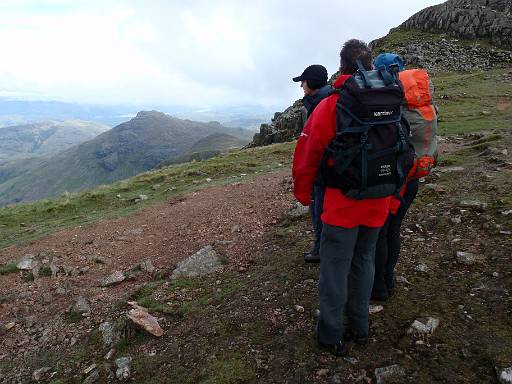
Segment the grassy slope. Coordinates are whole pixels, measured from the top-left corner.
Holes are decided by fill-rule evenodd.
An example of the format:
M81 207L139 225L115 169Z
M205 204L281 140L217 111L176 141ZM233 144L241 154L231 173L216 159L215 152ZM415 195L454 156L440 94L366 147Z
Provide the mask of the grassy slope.
M9 206L0 208L0 247L35 239L63 228L90 224L100 219L130 214L154 202L168 199L185 192L214 184L232 181L243 173L250 175L275 169L284 166L289 166L293 146L292 142L268 147L233 152L202 162L194 162L147 172L130 179L89 191L76 194L66 194L59 198ZM148 199L137 203L133 200L141 194L147 195ZM206 178L211 178L213 182L207 183Z

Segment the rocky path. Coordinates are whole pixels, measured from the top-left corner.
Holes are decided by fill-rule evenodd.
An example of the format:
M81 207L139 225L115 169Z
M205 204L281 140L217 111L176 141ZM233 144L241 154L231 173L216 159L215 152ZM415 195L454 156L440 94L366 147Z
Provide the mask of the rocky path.
M0 380L8 368L15 367L16 377L11 380L23 382L31 373L31 361L36 362L41 351L49 351L60 345L64 350L76 343L84 333L91 330L111 312L117 303L124 301L145 283L158 275L168 276L176 263L208 245L227 258L227 268L234 269L243 268L260 248L262 237L293 204L289 188L289 170L264 175L246 182L210 188L185 195L181 198L152 206L138 214L114 220L106 220L89 227L65 230L26 245L10 247L0 251L0 263L18 260L27 254L36 255L50 271L40 270L39 277L32 281L26 272L24 278L21 272L0 276L0 323L4 328L0 332ZM82 321L78 327L66 323L65 314L82 296L91 310L85 310L86 321ZM123 272L125 280L107 287L100 286L100 280L116 272Z

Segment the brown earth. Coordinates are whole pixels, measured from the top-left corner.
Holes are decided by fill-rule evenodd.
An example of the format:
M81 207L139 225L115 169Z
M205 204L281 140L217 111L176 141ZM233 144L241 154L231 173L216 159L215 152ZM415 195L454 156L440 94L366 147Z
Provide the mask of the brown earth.
M100 382L116 382L112 360L103 358L110 348L103 346L97 327L105 320L115 322L125 317L127 300L135 299L157 316L166 335L156 339L136 330L127 330L115 347L114 357L132 355L130 383L374 383L373 369L399 363L406 373L392 382L411 383L497 383L495 368L512 366L512 320L510 291L512 287L512 215L502 214L512 208L512 165L509 154L512 140L508 131L449 137L441 142L445 152L438 170L426 180L403 225L403 250L397 272L409 281L399 284L394 297L385 304L383 311L371 316L371 337L368 347L352 346L349 360L336 358L318 349L312 337L313 312L317 306L318 266L303 264L302 252L309 247L311 235L308 217L293 219L285 214L293 205L288 171L269 173L252 180L184 195L182 199L152 206L138 214L122 219L104 221L87 228L66 230L30 244L0 250L0 262L16 259L24 254L52 250L64 264L80 268L83 274L73 277L43 278L25 282L20 274L0 275L0 323L15 322L16 326L0 335L0 383L28 383L34 369L47 366L51 368L40 382L59 383L82 383L88 367L96 363ZM228 258L226 270L213 276L172 282L167 278L175 263L209 244ZM140 273L114 287L98 288L98 280L116 270L126 271L147 258L159 269L155 274ZM406 330L415 318L428 315L440 319L440 327L434 334L419 338L407 335ZM69 320L65 312L81 294L91 302L92 311L87 317ZM461 265L453 257L458 250L475 253L481 258L475 265ZM96 264L90 255L105 256L111 264ZM463 200L478 200L481 206L465 207ZM426 274L415 270L420 262L430 269Z
M108 288L98 286L100 279L115 271L126 271L145 260L150 260L160 273L171 271L177 262L191 255L206 245L214 245L215 249L229 260L229 268L236 269L247 264L253 255L260 250L263 236L292 205L292 197L283 182L290 171L280 171L243 183L235 183L225 187L215 187L185 195L181 198L152 206L138 214L115 220L102 221L92 226L61 231L41 240L21 246L13 246L0 250L0 263L17 260L26 254L37 254L43 251L50 251L60 258L62 265L79 268L81 274L75 277L41 278L27 282L19 274L1 275L0 297L6 298L0 305L0 325L15 321L17 325L14 330L0 340L0 361L10 361L17 365L19 378L32 374L21 365L20 354L31 355L61 342L69 343L72 337L80 337L80 333L66 332L63 314L82 295L91 302L92 312L86 323L93 324L106 318L116 303L125 301L153 276L142 276ZM36 326L35 337L25 330L27 322ZM97 255L106 258L105 263L96 263Z

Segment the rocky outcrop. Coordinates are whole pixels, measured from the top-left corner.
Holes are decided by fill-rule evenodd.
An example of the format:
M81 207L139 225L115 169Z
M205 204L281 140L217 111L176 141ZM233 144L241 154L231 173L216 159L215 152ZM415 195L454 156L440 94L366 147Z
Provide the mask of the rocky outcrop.
M400 26L401 29L411 29L436 33L446 33L450 35L467 39L473 39L480 38L487 39L494 45L506 49L512 49L512 0L448 0L447 2L434 6L429 7L415 14Z
M506 67L512 65L512 52L497 48L489 47L476 43L466 45L467 41L460 41L454 38L434 36L424 36L415 42L396 46L391 50L401 55L408 66L416 68L424 68L433 73L438 72L454 71L457 72L464 71L487 70L498 67ZM370 45L377 55L381 50L381 43L387 38L386 37L373 41Z
M391 30L390 34L413 30L426 33L417 33L421 36L416 39L407 39L402 43L391 42L388 35L369 44L375 55L384 51L392 51L402 55L408 66L424 68L434 74L438 72L487 70L497 67L507 67L512 65L512 0L449 0L445 3L427 8L415 14L400 26ZM276 113L270 124L262 124L259 133L255 134L253 140L247 147L260 146L294 140L299 136L306 121L306 112L300 99L282 113ZM492 45L474 39L488 40Z
M260 132L255 134L253 140L249 145L249 147L262 146L282 142L291 141L299 136L306 121L306 117L307 113L302 103L302 100L298 100L283 112L276 112L270 124L262 124L260 128Z

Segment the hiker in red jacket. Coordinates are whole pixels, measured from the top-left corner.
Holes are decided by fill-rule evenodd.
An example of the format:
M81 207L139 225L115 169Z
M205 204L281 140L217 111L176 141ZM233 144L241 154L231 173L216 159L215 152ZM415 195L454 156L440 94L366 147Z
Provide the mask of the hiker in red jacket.
M391 197L364 199L358 200L345 196L340 189L326 187L322 214L323 228L320 249L320 277L319 281L320 313L316 329L319 345L337 356L346 354L346 341L351 340L364 344L368 339L368 309L374 274L374 257L376 244L380 228L387 219ZM308 120L297 143L294 155L292 171L295 197L304 205L311 204L311 191L320 169L320 164L326 148L336 135L336 108L339 95L334 94L322 100ZM340 75L334 84L334 88L340 88L358 69L357 60L368 70L372 69L372 52L365 43L359 40L352 39L345 43L340 53ZM343 320L346 315L349 327L344 326Z

